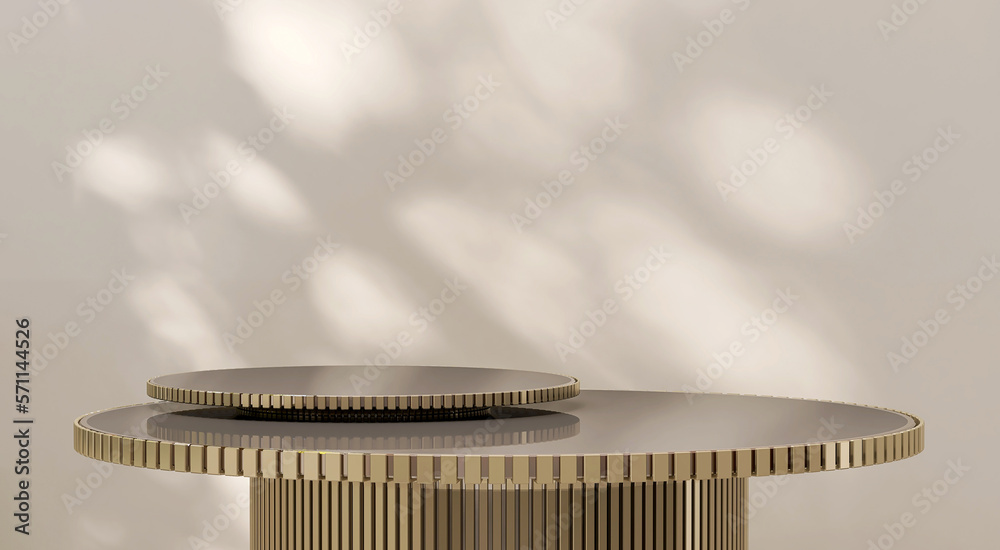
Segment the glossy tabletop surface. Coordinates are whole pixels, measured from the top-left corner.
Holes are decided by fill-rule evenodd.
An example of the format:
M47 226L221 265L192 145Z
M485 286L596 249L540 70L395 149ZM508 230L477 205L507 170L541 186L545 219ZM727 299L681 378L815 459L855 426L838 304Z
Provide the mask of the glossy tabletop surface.
M306 451L366 452L392 449L411 453L503 455L526 454L580 455L613 453L656 453L789 446L868 438L905 431L917 425L914 417L898 412L865 406L797 399L718 394L698 394L586 390L574 399L526 407L493 407L488 419L383 423L269 421L243 418L238 409L166 403L152 403L107 410L82 417L80 425L99 432L152 440L192 444L220 445Z
M402 483L502 483L505 478L520 483L585 483L603 481L671 481L793 474L869 466L908 458L923 451L923 422L910 414L867 406L798 399L738 395L588 390L573 399L515 407L491 407L487 417L478 419L364 423L332 421L304 422L254 419L238 408L170 403L150 403L100 411L78 418L74 428L74 448L84 456L124 465L194 473L321 480L386 481Z

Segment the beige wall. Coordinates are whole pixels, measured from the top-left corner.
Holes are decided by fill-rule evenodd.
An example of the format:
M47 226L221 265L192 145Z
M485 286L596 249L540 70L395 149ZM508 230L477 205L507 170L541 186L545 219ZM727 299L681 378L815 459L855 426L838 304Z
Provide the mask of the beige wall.
M246 482L116 468L76 507L62 503L96 467L71 451L71 421L83 412L145 400L144 380L160 373L249 365L351 363L372 359L403 330L413 338L393 362L545 369L578 376L586 388L678 390L688 385L716 391L796 396L875 404L914 412L927 419L927 451L913 460L875 468L788 478L782 485L754 482L753 547L866 549L906 512L917 518L894 548L984 547L996 516L996 359L1000 279L986 282L971 300L948 295L977 275L982 258L1000 253L997 210L997 3L928 1L892 31L893 2L689 1L649 2L590 0L560 21L557 1L406 3L367 45L356 34L386 2L236 1L221 16L209 2L74 2L46 18L34 2L4 3L0 16L7 39L0 49L3 184L0 205L1 316L11 335L15 316L31 316L38 350L72 321L81 328L34 378L34 534L25 548L185 548L213 517L245 496ZM894 369L886 356L936 314L948 320L908 363ZM606 300L614 300L615 314L573 354L558 346ZM240 343L225 337L275 290L284 301ZM861 234L844 231L895 179L898 198ZM454 279L468 288L431 323L411 319ZM951 460L972 468L933 503L912 496L942 480ZM438 139L432 154L407 177L386 178L417 145ZM245 511L210 546L247 548ZM718 184L755 156L761 165L743 186L721 193ZM213 198L194 200L226 168L240 172ZM629 293L620 284L648 261L658 269ZM734 342L744 351L727 370L708 366ZM725 16L701 52L687 42ZM120 294L106 292L116 269L133 278ZM766 313L781 291L795 295L785 313ZM559 194L534 211L525 201L548 191ZM273 140L258 151L244 141L260 132ZM295 264L313 271L307 279L284 273ZM85 304L90 297L113 300L99 311ZM10 437L3 437L3 461L13 456ZM22 16L45 22L33 35ZM754 316L774 322L755 334ZM926 171L910 159L926 153ZM86 152L77 164L66 147Z

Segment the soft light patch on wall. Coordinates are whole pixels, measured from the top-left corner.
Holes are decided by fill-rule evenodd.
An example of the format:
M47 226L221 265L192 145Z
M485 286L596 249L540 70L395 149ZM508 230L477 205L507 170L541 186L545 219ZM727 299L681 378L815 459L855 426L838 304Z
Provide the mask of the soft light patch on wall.
M236 69L251 83L272 107L285 107L298 116L290 132L306 137L319 147L336 150L343 146L357 124L373 119L396 119L406 116L416 108L416 78L394 23L381 29L356 56L344 52L354 47L358 27L363 32L371 17L369 10L356 6L315 1L299 1L295 5L271 3L245 3L225 19L225 28L233 42Z
M93 153L83 161L74 176L79 190L89 191L128 212L134 213L146 210L164 196L167 192L165 183L166 171L142 140L135 136L114 134L105 136L102 142L94 148Z
M786 101L738 96L734 93L706 94L706 99L693 106L685 122L689 132L700 189L725 205L727 209L778 241L800 245L828 243L842 237L840 226L864 177L863 170L844 148L839 146L825 127L824 112L836 98L836 92L823 85L803 87L802 93Z

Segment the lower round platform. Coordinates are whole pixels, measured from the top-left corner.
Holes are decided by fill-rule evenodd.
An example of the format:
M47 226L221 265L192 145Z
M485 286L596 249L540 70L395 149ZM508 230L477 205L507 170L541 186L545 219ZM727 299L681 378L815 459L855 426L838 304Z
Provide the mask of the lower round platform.
M641 548L699 550L742 550L747 548L746 502L748 491L748 478L663 482L526 485L459 485L293 480L251 477L251 545L254 550L301 549L418 550L499 549L622 549Z

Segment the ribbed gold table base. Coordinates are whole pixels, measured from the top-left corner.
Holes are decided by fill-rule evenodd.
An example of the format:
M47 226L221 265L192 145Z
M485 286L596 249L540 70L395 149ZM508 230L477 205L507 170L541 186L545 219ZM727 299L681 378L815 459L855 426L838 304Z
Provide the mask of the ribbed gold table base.
M431 485L364 482L340 482L251 478L251 537L253 550L313 549L404 550L431 549L446 550L469 549L489 550L642 548L700 550L742 550L747 548L746 502L749 484L746 478L674 482L526 485Z

